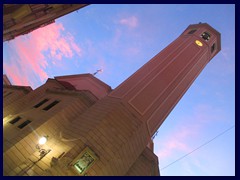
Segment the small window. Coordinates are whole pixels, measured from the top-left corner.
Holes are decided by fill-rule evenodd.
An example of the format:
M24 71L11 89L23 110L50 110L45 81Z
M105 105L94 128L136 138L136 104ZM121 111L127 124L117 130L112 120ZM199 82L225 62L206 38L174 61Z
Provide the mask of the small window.
M18 128L21 129L28 125L28 124L32 122L30 120L26 120L26 121L19 125Z
M189 31L188 34L192 34L197 31L197 29L193 29Z
M57 104L59 103L59 101L55 101L53 102L44 108L43 110L47 111Z
M209 40L211 36L210 33L206 32L205 32L200 36L206 41L208 41Z
M18 122L18 121L22 118L18 116L18 117L15 118L8 123L14 124Z
M2 97L6 97L12 94L14 92L9 92Z
M216 48L215 42L211 47L211 53L213 53Z
M44 100L35 105L34 108L38 108L39 107L48 101L50 99L44 99Z

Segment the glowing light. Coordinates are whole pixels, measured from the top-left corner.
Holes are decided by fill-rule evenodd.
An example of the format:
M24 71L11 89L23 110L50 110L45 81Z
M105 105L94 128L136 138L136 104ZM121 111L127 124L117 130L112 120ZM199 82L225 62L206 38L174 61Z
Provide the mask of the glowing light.
M47 138L45 137L41 137L39 140L39 144L42 145L46 143L47 142Z
M203 46L202 42L201 42L198 40L196 40L195 43L199 46Z

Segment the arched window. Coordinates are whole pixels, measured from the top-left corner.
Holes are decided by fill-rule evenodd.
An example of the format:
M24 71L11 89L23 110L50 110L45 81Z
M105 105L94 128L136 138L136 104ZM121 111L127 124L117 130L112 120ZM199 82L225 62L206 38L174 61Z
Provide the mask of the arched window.
M211 47L211 53L213 53L216 48L215 42Z

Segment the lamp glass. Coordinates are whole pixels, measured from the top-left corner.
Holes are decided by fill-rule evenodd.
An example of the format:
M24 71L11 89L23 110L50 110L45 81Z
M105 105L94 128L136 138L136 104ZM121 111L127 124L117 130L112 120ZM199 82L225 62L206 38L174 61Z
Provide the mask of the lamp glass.
M39 144L42 145L46 143L47 139L46 137L41 137L39 140Z

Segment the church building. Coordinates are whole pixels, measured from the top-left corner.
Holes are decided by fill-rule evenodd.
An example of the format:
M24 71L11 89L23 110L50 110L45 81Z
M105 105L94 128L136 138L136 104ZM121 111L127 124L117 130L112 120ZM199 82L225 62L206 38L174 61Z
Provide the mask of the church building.
M160 176L158 163L162 161L154 154L152 137L178 102L210 60L221 50L220 33L205 22L188 26L178 38L155 56L115 89L106 84L91 74L84 74L61 76L50 78L41 86L34 90L30 87L12 85L7 76L3 76L3 169L5 176L125 176Z

